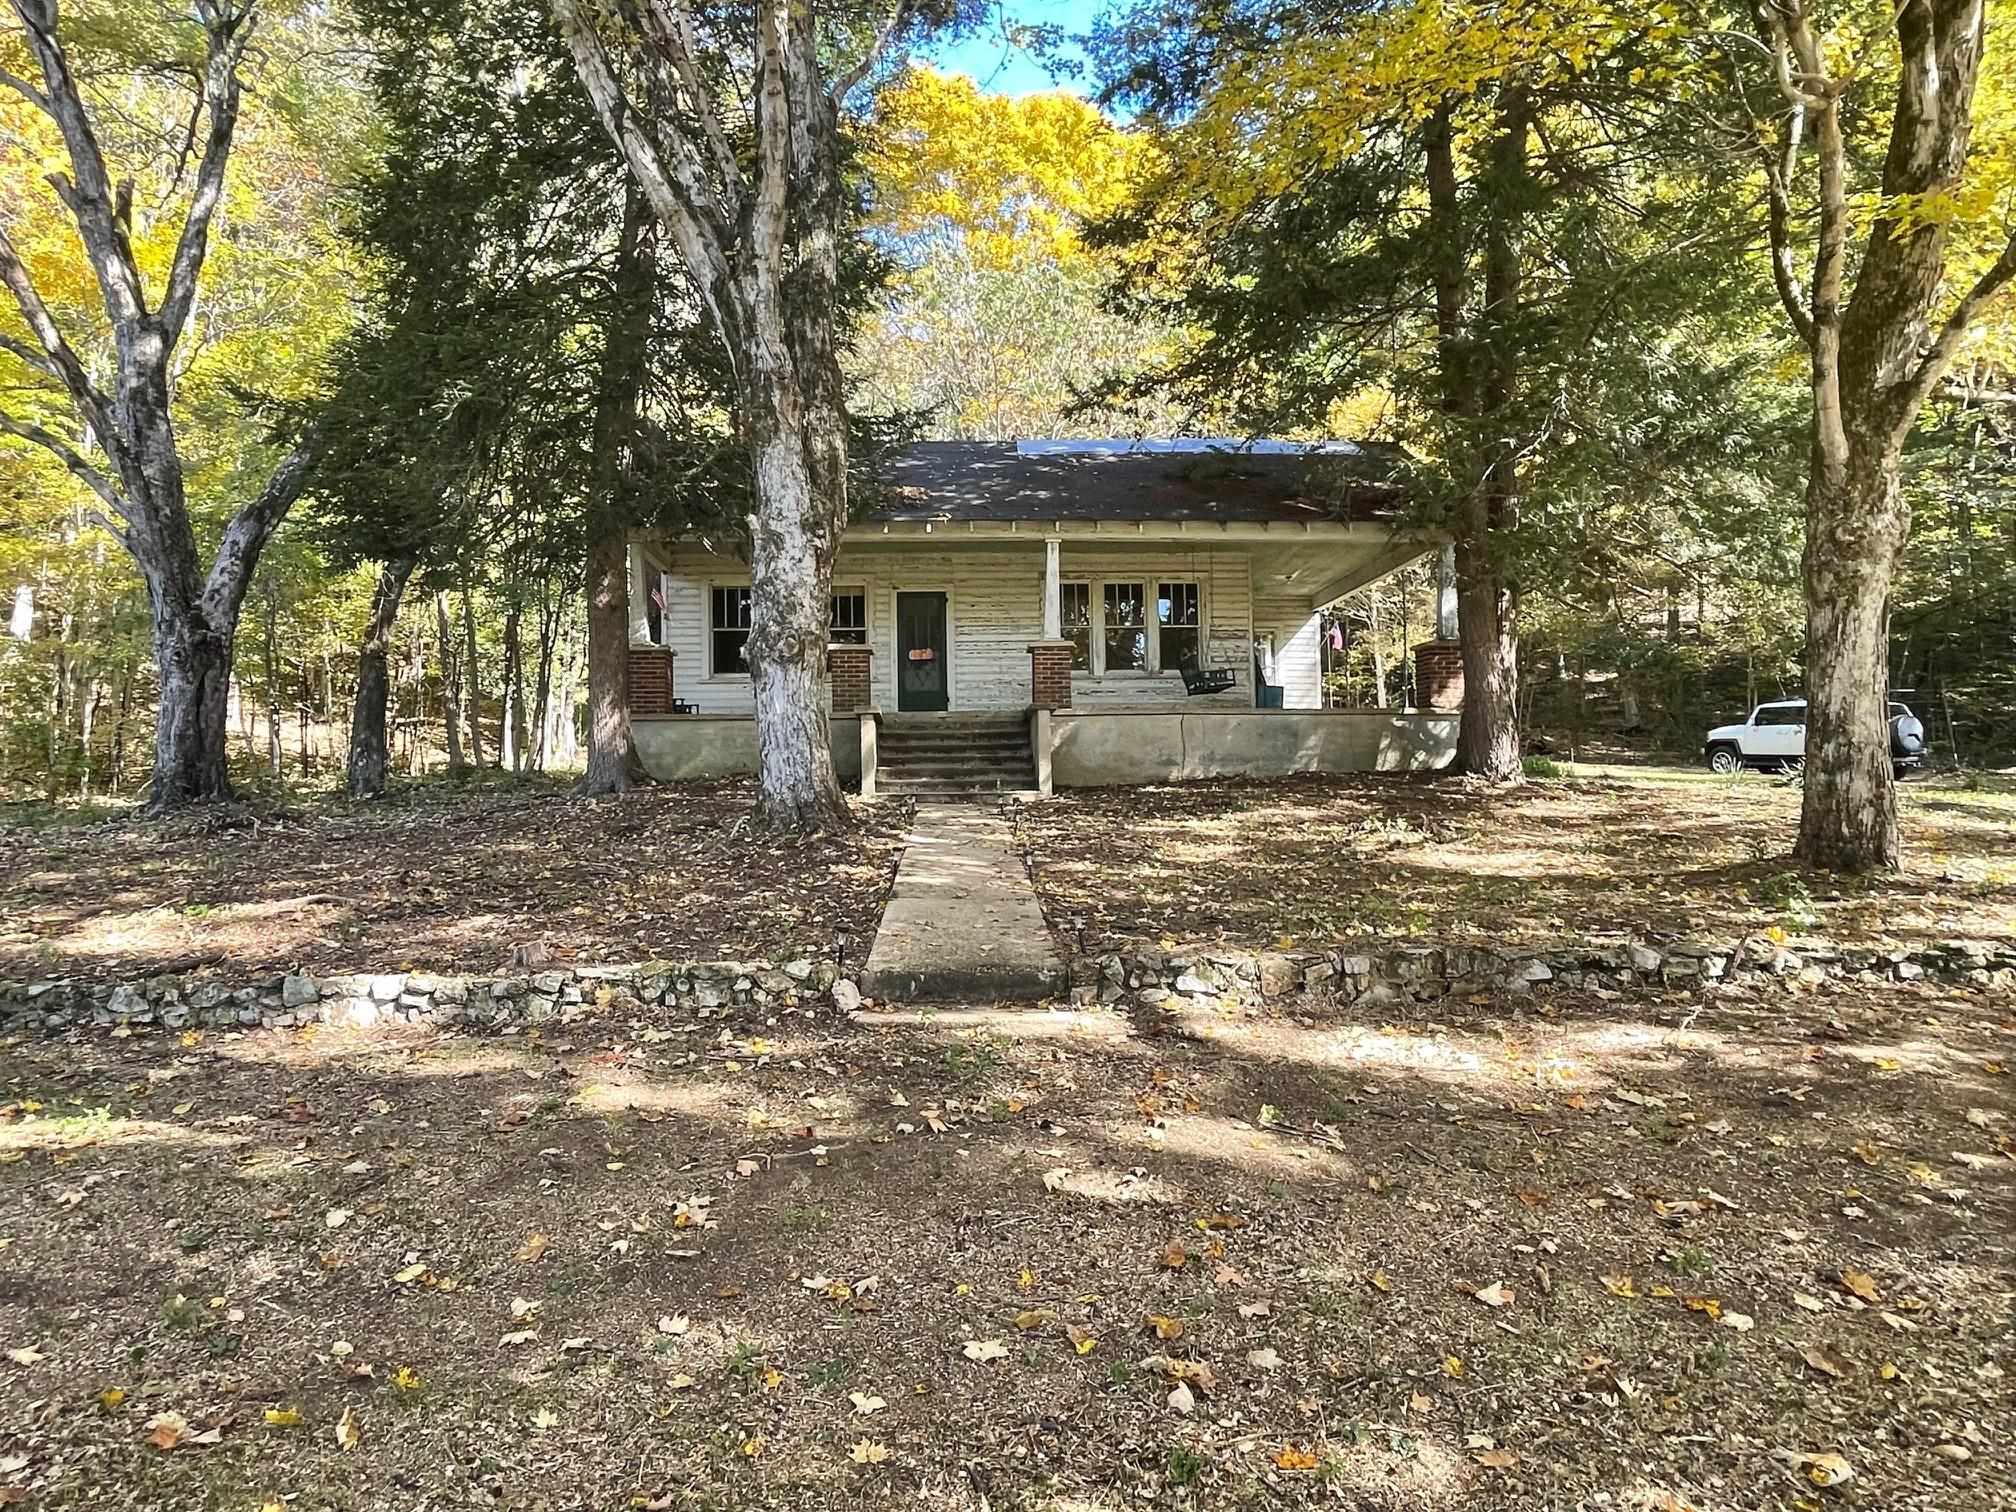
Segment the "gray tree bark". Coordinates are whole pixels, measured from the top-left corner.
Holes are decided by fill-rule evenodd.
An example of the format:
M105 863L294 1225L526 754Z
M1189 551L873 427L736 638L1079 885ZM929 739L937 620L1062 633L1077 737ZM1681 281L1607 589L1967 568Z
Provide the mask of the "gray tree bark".
M451 778L461 778L466 771L461 742L460 721L461 678L458 653L448 610L446 593L437 591L434 596L438 656L441 669L445 739L448 773Z
M1852 873L1898 866L1899 838L1887 714L1888 593L1910 532L1910 510L1901 488L1902 450L1920 411L1986 303L2016 274L2016 238L1938 322L1934 318L1946 277L1946 222L1939 216L1907 222L1896 209L1874 215L1852 289L1848 287L1849 157L1841 115L1853 78L1832 76L1819 29L1802 0L1757 7L1760 34L1775 58L1777 87L1791 107L1777 142L1764 154L1774 275L1784 310L1809 353L1813 403L1803 576L1807 612L1806 671L1808 710L1803 802L1796 857L1810 865ZM1881 179L1881 203L1903 209L1960 192L1965 182L1974 95L1985 37L1985 0L1901 0L1892 17L1900 58L1898 88ZM1818 179L1817 224L1810 294L1798 286L1792 183L1809 134Z
M775 827L825 829L851 822L831 759L825 655L833 557L846 522L846 415L836 327L839 255L845 205L839 166L840 106L911 22L911 7L899 2L886 27L853 67L830 82L823 72L814 6L801 0L757 0L751 37L704 41L687 8L667 0L638 0L624 9L630 24L610 26L580 0L550 0L596 112L681 259L733 366L739 429L753 461L754 507L748 521L753 620L748 645L758 739L759 821ZM642 109L627 95L624 78L651 80L652 108ZM725 77L745 40L752 44L748 77Z
M629 587L627 499L647 357L645 309L654 281L649 233L653 210L633 178L626 183L624 215L613 276L617 313L609 322L602 361L596 425L597 474L587 564L588 753L585 772L576 790L583 796L625 792L643 775L633 742L628 705Z
M373 798L383 794L390 763L387 723L390 678L389 659L391 640L405 589L416 564L411 557L383 564L375 585L364 637L361 642L346 774L347 791L352 798Z
M40 70L41 87L20 81L16 91L56 123L71 170L50 180L73 220L93 270L110 335L115 380L110 394L100 389L55 319L10 240L0 230L0 273L34 338L32 343L0 335L3 346L68 398L82 437L105 454L109 471L86 459L86 447L0 409L0 431L50 451L105 506L89 516L132 554L149 593L158 684L155 756L148 811L158 813L197 801L229 799L228 700L234 641L245 592L264 547L299 495L315 453L313 436L288 453L259 494L229 519L207 571L203 566L187 508L184 475L171 416L171 361L195 300L214 213L222 197L241 97L238 67L252 34L256 0L197 0L194 7L206 39L200 81L203 134L199 162L159 304L152 305L129 239L131 185L115 187L58 30L55 0L10 0L28 50Z
M472 592L465 572L461 596L461 614L464 646L465 700L470 764L480 772L484 764L481 723L481 691L477 637Z

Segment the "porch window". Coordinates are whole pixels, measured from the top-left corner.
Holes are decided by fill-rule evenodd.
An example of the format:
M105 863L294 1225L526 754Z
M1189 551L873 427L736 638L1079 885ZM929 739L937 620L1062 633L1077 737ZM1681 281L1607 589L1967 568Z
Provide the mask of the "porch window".
M1146 670L1148 637L1143 584L1108 582L1103 587L1104 631L1104 671Z
M1078 671L1092 671L1092 625L1090 585L1083 582L1064 582L1059 584L1061 634L1072 642L1072 669Z
M747 675L746 648L751 622L751 590L748 586L717 587L710 592L710 671L712 675Z
M1201 624L1199 587L1195 582L1163 582L1158 585L1157 606L1159 648L1159 666L1163 669L1201 671Z
M866 594L861 591L843 591L832 594L830 603L829 643L866 645L868 638L866 611Z

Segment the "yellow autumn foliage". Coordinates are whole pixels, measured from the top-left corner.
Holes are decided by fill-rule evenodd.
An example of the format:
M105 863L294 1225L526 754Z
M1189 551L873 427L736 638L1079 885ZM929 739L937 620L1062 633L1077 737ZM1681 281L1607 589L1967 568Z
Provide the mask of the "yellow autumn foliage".
M1155 165L1156 151L1143 134L1121 128L1079 97L1058 90L1015 98L983 93L971 78L917 65L882 95L864 161L876 186L874 220L878 230L899 241L961 240L978 264L1003 268L1028 257L1068 260L1081 255L1080 227L1119 208Z

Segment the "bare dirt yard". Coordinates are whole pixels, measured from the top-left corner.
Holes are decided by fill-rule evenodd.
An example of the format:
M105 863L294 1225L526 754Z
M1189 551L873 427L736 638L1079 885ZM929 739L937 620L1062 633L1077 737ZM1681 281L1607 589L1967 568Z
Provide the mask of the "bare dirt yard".
M282 1511L929 1508L971 1512L1330 1506L1382 1512L2003 1512L2016 1464L2016 1004L1986 989L1757 977L1713 992L1475 994L1421 1006L1352 1007L1330 998L1074 1012L1037 1008L841 1013L825 1002L684 1012L617 996L524 1032L101 1029L0 1040L0 1507ZM1365 899L1406 895L1380 928L1442 936L1690 928L1811 911L1821 932L1987 933L2011 904L2006 807L1955 792L1912 799L1913 871L1841 897L1777 863L1793 799L1768 785L1550 784L1487 801L1458 787L1363 781L1071 797L1022 815L1048 899L1081 898L1092 938L1346 934ZM899 832L893 817L838 846L736 860L732 810L675 789L612 807L459 808L304 820L300 835L217 840L279 873L314 834L342 846L267 887L332 891L344 858L407 874L343 916L343 962L544 928L559 956L752 942L776 926L862 929ZM117 946L50 925L66 895L137 912L197 877L228 905L222 872L105 834L59 835L60 863L31 850L38 939L127 973ZM657 899L620 892L653 862L653 833L705 862ZM537 923L541 868L569 910ZM232 960L292 960L296 936Z
M2016 1025L2008 1005L1922 987L1792 994L1604 1003L1570 997L1465 1002L1377 1023L1317 999L1282 1013L1201 1007L1139 1019L1020 1010L849 1021L828 1009L682 1020L618 1003L538 1034L477 1038L405 1030L98 1035L8 1044L0 1147L0 1498L48 1508L1031 1508L1336 1505L1358 1508L1965 1509L2005 1507L2016 1460L2016 1253Z
M92 824L0 825L0 977L112 978L210 967L240 983L263 972L408 968L441 973L501 972L513 950L534 945L554 963L794 954L865 956L901 847L906 804L864 808L861 830L845 839L783 842L745 832L755 790L748 781L643 789L619 803L572 801L559 786L408 789L369 805L336 800L274 811L239 809L156 825L125 817Z
M2016 794L1911 783L1903 787L1904 872L1859 884L1802 872L1785 861L1797 832L1799 787L1760 773L1731 779L1683 769L1575 769L1578 775L1491 794L1451 779L1369 775L1075 791L1021 811L1020 831L1047 914L1070 940L1092 950L1163 939L1265 947L1283 935L1314 944L1371 938L1518 943L1623 936L1732 938L1772 927L1847 943L1889 938L1903 944L2016 935Z

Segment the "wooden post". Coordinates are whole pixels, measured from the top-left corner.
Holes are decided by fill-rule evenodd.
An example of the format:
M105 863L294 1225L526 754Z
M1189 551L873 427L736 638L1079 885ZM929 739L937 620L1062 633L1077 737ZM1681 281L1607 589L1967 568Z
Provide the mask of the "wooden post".
M1054 536L1045 540L1046 551L1045 566L1042 640L1056 641L1062 638L1061 625L1060 540Z

